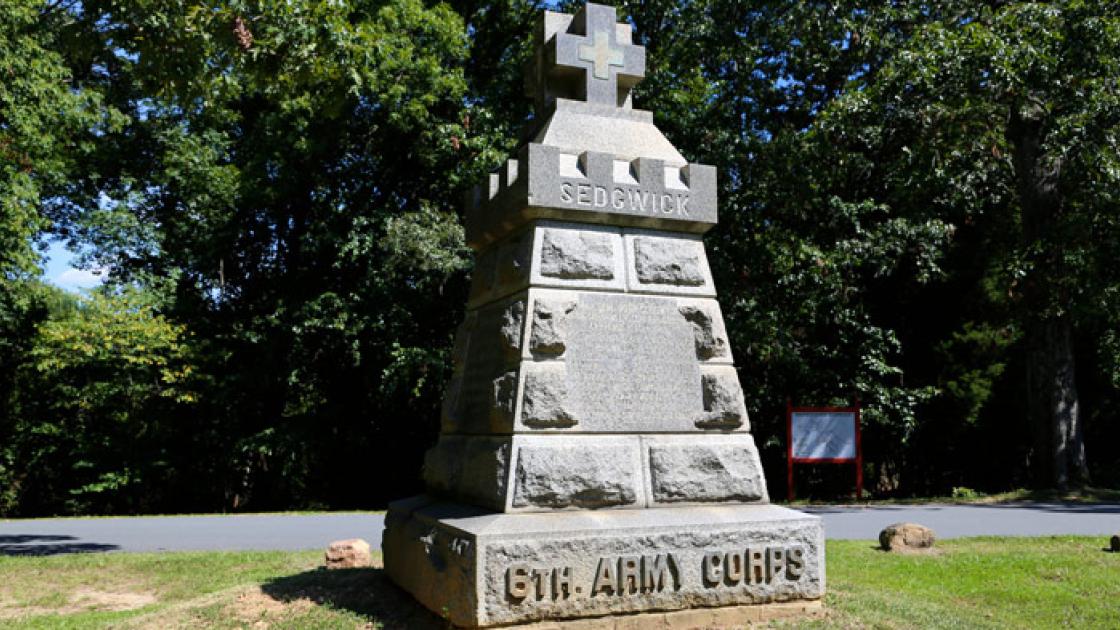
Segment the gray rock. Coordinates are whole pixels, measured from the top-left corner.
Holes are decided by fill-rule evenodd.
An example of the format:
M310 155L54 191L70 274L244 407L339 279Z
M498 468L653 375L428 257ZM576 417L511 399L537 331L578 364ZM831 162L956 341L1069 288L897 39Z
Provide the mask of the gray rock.
M327 569L339 569L360 568L370 566L372 561L369 542L359 538L334 541L329 544L325 554L325 565Z
M577 307L577 301L573 298L543 296L535 298L529 349L535 355L561 355L565 352L566 324L567 317Z
M925 551L930 549L934 545L936 537L932 529L915 523L895 523L883 529L879 535L879 541L882 549L886 551L903 552Z
M719 442L655 444L649 447L652 498L656 503L707 502L722 502L729 501L752 502L764 499L766 495L761 466L752 439L746 445L735 441L723 440Z
M521 446L518 450L512 505L516 507L579 508L598 508L631 505L637 502L638 481L634 463L636 452L622 445L591 448L586 444L566 444L550 446L539 445Z
M566 366L562 363L527 364L525 371L525 381L522 399L522 423L526 426L534 428L564 428L576 425L578 420L570 406L566 377Z
M645 284L663 284L695 287L705 284L706 276L701 262L704 256L702 243L693 240L649 237L635 237L634 242L634 261L636 276L639 282Z
M704 412L696 422L697 427L707 429L719 428L732 429L745 424L747 416L743 394L734 368L721 366L717 368L708 368L702 376L703 402Z
M543 233L543 239L541 253L541 275L567 279L610 279L614 277L614 255L613 242L609 235L600 232L562 229L545 229Z

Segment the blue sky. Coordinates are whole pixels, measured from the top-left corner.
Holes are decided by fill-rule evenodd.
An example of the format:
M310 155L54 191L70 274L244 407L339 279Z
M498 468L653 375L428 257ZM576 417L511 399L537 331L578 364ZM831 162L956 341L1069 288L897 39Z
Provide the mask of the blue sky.
M68 291L75 292L98 285L102 282L101 276L96 275L93 271L79 269L74 266L75 255L66 249L63 243L56 240L51 240L46 255L46 262L44 268L43 279L48 282Z

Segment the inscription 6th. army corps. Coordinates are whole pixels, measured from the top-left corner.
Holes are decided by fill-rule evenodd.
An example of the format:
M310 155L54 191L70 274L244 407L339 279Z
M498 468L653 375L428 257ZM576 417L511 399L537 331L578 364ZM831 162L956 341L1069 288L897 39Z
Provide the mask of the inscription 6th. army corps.
M676 553L600 557L593 577L584 585L576 582L575 569L570 566L534 566L527 563L515 563L506 570L506 593L512 605L523 601L558 600L578 596L592 597L633 596L681 589L684 570ZM699 573L704 588L711 589L769 585L776 581L796 582L802 578L806 561L804 548L798 545L785 546L759 546L727 551L711 551L703 554Z

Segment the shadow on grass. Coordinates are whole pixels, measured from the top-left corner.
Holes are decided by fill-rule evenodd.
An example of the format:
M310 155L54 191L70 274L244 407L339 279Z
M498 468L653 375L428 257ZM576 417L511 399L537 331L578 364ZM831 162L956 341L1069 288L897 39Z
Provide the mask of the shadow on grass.
M66 542L78 540L75 536L61 535L16 534L18 535L0 535L0 555L15 556L46 556L71 553L80 553L103 552L119 549L118 545L94 543L84 543Z
M443 630L451 627L447 621L439 618L416 602L413 597L393 584L381 568L361 568L328 570L320 568L294 575L272 579L261 586L262 592L275 600L286 603L307 599L319 605L341 610L347 610L369 618L378 627L389 629Z

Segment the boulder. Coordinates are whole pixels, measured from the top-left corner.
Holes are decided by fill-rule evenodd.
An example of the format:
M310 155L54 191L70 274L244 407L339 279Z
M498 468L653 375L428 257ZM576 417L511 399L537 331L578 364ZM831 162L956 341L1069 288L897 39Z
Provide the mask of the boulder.
M330 543L325 555L327 569L337 569L367 567L371 565L371 555L369 543L361 539L347 539Z
M884 551L904 552L909 551L924 551L933 547L935 540L935 533L929 528L919 524L911 523L897 523L888 526L879 533L879 542Z

